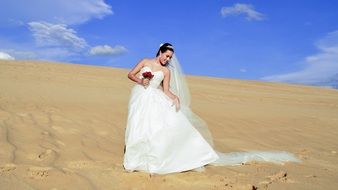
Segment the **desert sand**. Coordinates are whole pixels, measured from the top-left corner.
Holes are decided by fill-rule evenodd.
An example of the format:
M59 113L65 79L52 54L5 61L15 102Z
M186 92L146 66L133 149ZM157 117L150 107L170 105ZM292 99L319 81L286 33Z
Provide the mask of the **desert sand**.
M0 190L29 190L33 189L54 190L69 189L128 190L159 190L164 189L183 190L272 189L292 189L303 190L316 189L335 190L338 186L338 90L315 87L230 79L191 76L187 76L192 98L192 109L207 122L214 137L215 149L222 152L261 150L278 150L291 152L300 159L302 163L287 163L283 165L267 163L253 162L238 166L206 166L204 173L191 171L174 174L150 176L146 173L138 172L129 173L125 172L122 165L125 127L127 118L129 94L134 83L127 79L127 70L74 64L28 61L0 61Z

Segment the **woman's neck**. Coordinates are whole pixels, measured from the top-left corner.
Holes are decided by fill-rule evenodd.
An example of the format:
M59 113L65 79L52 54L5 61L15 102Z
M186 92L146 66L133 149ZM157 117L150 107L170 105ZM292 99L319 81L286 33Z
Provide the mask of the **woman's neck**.
M155 61L155 65L158 66L163 66L160 61L158 56L157 58L156 56Z

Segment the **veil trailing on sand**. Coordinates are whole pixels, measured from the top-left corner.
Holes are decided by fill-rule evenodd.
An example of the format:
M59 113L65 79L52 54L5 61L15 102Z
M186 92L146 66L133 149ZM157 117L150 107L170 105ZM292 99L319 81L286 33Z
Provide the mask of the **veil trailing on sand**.
M179 97L181 105L181 110L188 119L192 124L200 133L209 144L213 147L213 139L206 122L193 112L190 108L190 94L188 86L183 72L179 62L175 54L174 54L169 63L168 67L171 73L170 84L170 90ZM240 152L222 153L216 151L219 157L219 159L212 163L209 164L214 165L222 166L227 165L239 165L247 162L254 161L263 161L277 163L281 164L285 162L300 162L293 154L283 151L258 151Z

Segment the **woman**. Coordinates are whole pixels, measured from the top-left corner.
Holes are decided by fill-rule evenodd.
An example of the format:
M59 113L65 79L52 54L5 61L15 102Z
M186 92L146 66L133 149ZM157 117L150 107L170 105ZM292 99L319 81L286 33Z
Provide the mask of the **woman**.
M128 171L143 171L152 174L163 174L186 171L200 168L207 164L222 165L234 165L253 160L260 160L276 162L293 161L293 156L284 152L256 152L234 153L222 154L224 153L216 153L212 147L212 139L207 127L203 121L190 110L189 105L189 93L181 73L179 64L174 54L174 49L171 44L167 43L161 45L155 58L151 59L144 59L137 64L128 74L128 78L137 83L133 88L130 99L128 118L125 136L125 143L124 168Z
M132 171L136 170L151 173L162 174L185 171L201 167L218 159L218 156L212 148L192 125L181 111L179 97L169 90L169 86L171 74L168 68L168 64L174 53L174 49L171 44L167 43L161 46L155 59L145 59L140 62L129 72L128 77L137 84L132 90L129 106L129 112L125 138L126 146L124 161L125 170ZM146 72L152 72L153 78L149 79L142 76Z

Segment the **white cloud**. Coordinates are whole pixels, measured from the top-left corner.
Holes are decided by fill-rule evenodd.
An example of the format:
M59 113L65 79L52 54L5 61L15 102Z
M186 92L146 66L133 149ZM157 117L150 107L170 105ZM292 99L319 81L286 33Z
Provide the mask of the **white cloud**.
M30 22L29 24L28 22L29 28L32 32L36 42L38 46L57 47L65 47L70 49L79 51L87 47L87 43L85 39L81 38L76 35L76 31L70 28L67 28L67 26L63 24L53 24L45 22Z
M230 16L233 15L238 15L242 14L246 15L246 19L249 20L255 20L259 21L264 19L265 15L261 13L256 11L252 5L248 4L243 4L237 3L230 7L222 7L221 11L221 15L224 17Z
M9 54L4 52L0 52L0 60L15 60L15 58L10 55Z
M318 53L305 57L303 62L305 66L302 70L295 72L269 76L263 77L262 80L277 82L299 83L302 84L317 84L327 80L334 76L338 73L338 30L327 34L327 36L317 42L316 45L320 51Z
M91 48L89 52L90 55L119 55L124 53L128 51L127 50L125 47L118 45L114 47L114 48L108 45L99 45L101 46L96 46Z
M102 46L98 46L91 48L86 39L80 36L74 28L75 24L79 25L93 19L100 19L113 14L112 8L103 0L58 0L54 1L36 0L0 0L0 7L3 7L0 12L0 25L7 27L18 27L27 26L31 32L35 43L22 41L19 43L11 42L6 39L5 40L0 39L1 48L0 52L5 52L13 57L17 59L33 59L71 61L79 59L89 51L91 55L116 55L121 54L127 51L126 47L120 46L111 47L106 45ZM7 44L2 43L4 40Z
M113 12L110 5L106 4L103 0L58 0L54 1L36 0L0 0L0 7L2 7L0 14L0 23L6 23L10 22L14 20L16 21L25 23L39 20L43 20L47 22L56 23L61 23L69 25L74 24L80 24L92 19L92 18L96 18L100 19L107 15L113 14Z
M241 68L240 71L241 72L245 73L246 72L248 71L244 68Z
M13 44L11 49L0 49L0 52L4 52L17 60L41 60L58 61L62 61L73 60L80 56L82 54L81 53L69 50L65 48L59 47L48 48L48 47L39 48L29 47L25 47L15 44ZM29 48L29 51L24 50Z
M0 49L0 52L5 52L10 55L16 59L32 59L36 58L36 54L34 52L30 51L22 51L11 49ZM21 47L22 49L22 46Z

